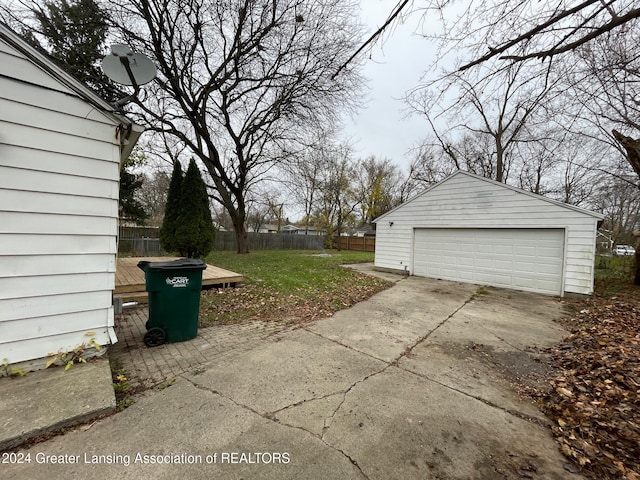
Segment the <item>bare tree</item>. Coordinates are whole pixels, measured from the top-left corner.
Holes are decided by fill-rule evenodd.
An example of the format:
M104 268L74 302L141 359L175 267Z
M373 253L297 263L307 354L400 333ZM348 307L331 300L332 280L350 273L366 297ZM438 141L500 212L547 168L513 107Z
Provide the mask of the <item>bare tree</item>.
M441 17L443 27L440 33L424 35L441 42L439 61L454 50L462 59L457 65L458 74L481 71L494 62L485 77L489 78L497 68L508 68L514 64L530 64L532 59L546 59L549 75L564 81L563 98L570 107L561 121L577 135L595 137L619 151L630 167L640 176L640 130L638 122L640 106L637 76L640 69L640 9L634 2L626 0L587 0L576 3L565 0L553 3L528 0L516 3L503 0L492 1L478 0L470 3L464 12L451 20L444 12ZM415 9L445 7L451 2L420 2ZM616 167L609 165L605 169L615 173ZM444 77L454 73L450 71Z
M593 171L574 161L565 161L563 165L560 187L556 192L551 191L551 196L555 196L559 200L576 206L580 206L591 199L598 183L598 178L601 174L595 175ZM587 163L591 158L582 160L583 163Z
M283 214L285 204L281 192L276 189L274 184L264 183L259 190L255 192L251 192L247 199L247 224L251 231L258 232L268 224L275 224L276 231L280 232L283 226L284 218Z
M214 225L217 229L225 231L233 231L233 223L229 214L227 210L221 205L211 199L210 204Z
M157 171L143 174L143 180L141 188L136 193L136 197L146 212L149 216L148 222L152 225L157 226L161 225L165 210L170 179L170 175L166 171L158 170Z
M630 137L640 135L640 88L638 80L640 69L640 33L637 28L624 28L601 36L592 42L576 50L572 55L559 65L560 75L564 80L567 91L572 94L564 111L565 123L573 134L583 137L593 138L618 151L626 162L640 178L640 140ZM621 164L610 169L622 168Z
M547 59L575 50L610 32L631 28L640 16L640 9L630 0L586 0L576 3L569 0L562 0L555 2L541 2L537 0L526 0L515 2L507 0L471 0L461 12L448 15L445 8L454 4L454 0L402 0L391 10L388 18L352 55L337 71L336 76L349 64L382 39L385 32L389 30L406 15L419 11L432 21L425 23L431 32L425 35L446 42L447 49L464 47L471 50L471 59L461 65L460 70L466 70L494 59L520 62L532 59ZM440 18L442 25L442 33L433 34L433 18Z
M535 65L531 59L547 59L548 76L563 82L562 94L568 110L562 118L562 124L573 128L572 134L594 136L621 152L628 164L640 175L640 144L638 122L640 108L637 77L640 66L640 10L634 2L626 0L586 0L578 3L565 0L553 3L528 0L519 2L475 0L461 14L450 16L443 12L441 19L442 29L436 33L426 32L425 37L440 41L439 62L455 51L459 60L453 70L445 71L442 78L463 75L480 75L491 81L497 71L511 68L515 65ZM416 10L439 7L444 9L450 2L416 2ZM593 126L598 127L599 133L593 133Z
M137 50L151 56L157 64L159 75L132 112L152 130L175 138L205 166L211 180L211 196L226 209L233 223L239 253L246 253L246 194L273 165L284 160L309 122L335 123L343 109L353 107L360 79L354 68L335 82L329 77L359 41L360 36L354 2L341 0L233 0L222 2L211 0L114 0L111 5L111 14L121 39Z
M532 125L540 121L540 114L544 105L556 95L554 82L542 71L529 69L523 64L516 64L509 67L475 79L471 76L457 73L451 75L443 82L431 82L417 88L408 98L414 109L425 116L440 147L458 169L462 168L501 182L507 182L518 144L535 140ZM436 120L446 124L440 130L436 125ZM457 91L456 96L451 99L451 91Z
M325 131L314 132L315 136L304 149L291 156L290 160L283 165L284 184L294 202L303 208L303 220L306 235L312 223L313 214L321 195L321 188L326 179L330 161L331 152L334 148L332 137L330 133Z
M606 215L604 228L610 231L613 239L616 243L631 243L633 238L632 232L640 227L640 190L629 182L626 182L614 177L609 177L608 181L600 186L596 199L596 206Z
M354 183L356 175L354 165L352 147L345 143L325 148L325 155L324 168L321 173L322 175L319 186L319 196L312 215L317 223L325 227L331 239L334 234L339 236L343 233L346 226L350 224L355 224L355 213L361 201L355 194Z
M538 127L536 134L541 138L534 138L534 141L519 142L516 146L514 154L519 158L518 183L518 187L536 194L549 195L555 190L554 178L559 177L560 165L564 163L561 157L564 138L563 132L552 128L544 128Z
M474 9L469 9L467 20L482 22L476 31L476 36L480 41L476 45L475 51L479 54L482 48L480 42L488 51L462 66L461 71L495 58L520 62L530 59L544 59L571 52L601 36L618 29L624 29L636 23L636 19L640 18L640 9L627 0L586 0L577 4L568 0L550 3L527 0L516 4L507 1L487 2L481 0Z
M399 203L403 203L417 194L451 174L455 169L450 166L447 167L444 162L441 162L435 151L437 147L424 143L414 149L414 157L409 166L406 176L401 184L399 191Z
M628 0L597 0L546 2L527 0L516 2L505 0L471 0L460 10L453 0L402 0L392 9L386 22L367 39L338 71L383 40L383 34L408 15L422 15L430 21L425 23L424 36L439 43L438 60L429 68L431 72L437 71L437 66L453 52L456 56L455 67L446 69L442 74L444 79L456 72L477 71L493 63L504 69L515 63L529 63L533 59L546 60L550 71L559 71L560 76L567 75L564 66L586 64L588 68L571 79L570 90L576 91L576 100L592 113L592 122L604 131L602 139L621 151L629 164L640 176L640 139L629 136L638 131L638 100L637 82L640 41L640 9L635 2ZM492 66L484 76L490 77L496 69ZM620 120L624 120L624 128L619 128ZM439 25L434 25L435 19L439 20Z
M246 223L249 232L259 232L264 226L268 224L272 214L271 210L267 204L260 202L255 202L248 200L247 202L247 208Z

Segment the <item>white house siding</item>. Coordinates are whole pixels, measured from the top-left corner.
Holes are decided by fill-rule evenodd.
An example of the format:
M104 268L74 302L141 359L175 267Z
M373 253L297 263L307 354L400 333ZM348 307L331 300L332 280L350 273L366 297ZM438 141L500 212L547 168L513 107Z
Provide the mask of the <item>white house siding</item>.
M0 40L0 361L5 357L12 363L44 357L50 353L69 350L92 339L103 345L114 341L111 296L114 287L117 226L120 141L116 134L117 121L101 112L28 59L16 49Z
M464 172L457 172L424 193L377 219L375 263L376 267L398 270L407 270L413 274L413 249L414 229L425 228L531 228L536 229L565 228L564 293L592 294L593 288L593 279L596 227L601 215L556 203Z

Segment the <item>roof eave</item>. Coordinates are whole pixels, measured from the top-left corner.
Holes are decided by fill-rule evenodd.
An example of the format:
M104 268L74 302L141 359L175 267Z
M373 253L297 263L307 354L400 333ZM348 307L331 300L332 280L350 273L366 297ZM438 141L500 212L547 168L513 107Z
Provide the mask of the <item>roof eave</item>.
M429 187L424 191L418 194L404 203L387 212L379 217L373 220L373 223L377 223L400 208L402 208L417 199L426 194L433 189L446 182L458 175L464 175L494 184L494 185L509 189L517 193L524 194L531 197L548 202L552 204L578 212L586 215L591 216L600 221L604 219L605 215L545 197L541 195L526 191L519 188L468 172L462 170L458 170L439 182Z
M140 136L145 129L124 115L117 113L115 107L110 104L78 80L58 66L49 57L35 49L4 23L0 21L0 38L27 57L31 61L50 75L61 84L75 92L78 96L94 107L112 121L114 125L125 127L121 130L129 132L127 136L120 139L121 143L121 161L129 156Z

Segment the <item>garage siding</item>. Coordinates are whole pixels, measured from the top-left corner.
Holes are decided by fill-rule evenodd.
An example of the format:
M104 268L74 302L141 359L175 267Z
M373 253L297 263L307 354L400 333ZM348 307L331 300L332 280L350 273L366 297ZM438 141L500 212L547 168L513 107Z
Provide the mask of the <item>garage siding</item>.
M507 228L548 229L561 228L566 230L564 268L564 292L591 294L593 290L593 260L595 253L595 239L597 223L602 216L518 190L497 182L459 171L415 198L377 219L375 266L383 269L404 270L407 264L411 270L413 263L413 230L423 228Z

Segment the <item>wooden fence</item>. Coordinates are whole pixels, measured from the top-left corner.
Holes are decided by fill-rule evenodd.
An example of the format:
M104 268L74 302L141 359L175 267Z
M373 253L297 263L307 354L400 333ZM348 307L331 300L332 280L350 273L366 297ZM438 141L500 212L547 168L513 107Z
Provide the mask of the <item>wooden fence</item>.
M262 233L248 233L247 242L249 251L268 250L321 250L327 247L327 240L326 236L310 235ZM136 256L161 256L165 252L160 248L159 235L159 227L130 227L120 226L118 250L120 254ZM344 250L375 252L375 237L352 237L342 236L334 238L331 247ZM223 251L235 251L237 247L235 233L231 231L216 231L214 250Z
M138 238L159 238L159 227L135 226L131 226L119 225L119 234L120 238L125 238L129 239Z
M154 257L161 256L165 253L160 245L159 236L159 227L119 226L118 249L118 253L121 255L141 257L148 256Z
M313 235L281 234L268 233L247 233L247 244L249 251L256 250L322 250L325 246L325 237ZM237 247L235 233L230 231L221 232L217 231L215 239L214 250L224 251L229 250L234 251Z
M371 252L375 252L375 237L365 237L345 236L337 237L335 244L337 248L343 250L362 251Z

